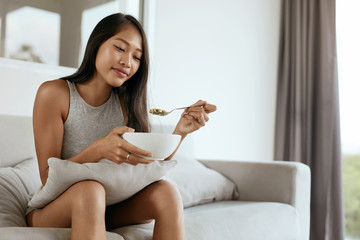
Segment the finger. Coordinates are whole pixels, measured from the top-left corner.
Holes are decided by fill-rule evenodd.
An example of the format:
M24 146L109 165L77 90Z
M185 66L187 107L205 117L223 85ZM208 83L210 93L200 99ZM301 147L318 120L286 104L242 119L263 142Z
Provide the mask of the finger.
M185 109L185 112L189 111L190 108L197 108L193 106L197 106L198 108L202 108L203 106L207 104L207 102L202 100L198 100L197 102L193 104L188 108Z
M203 107L206 113L211 113L216 111L217 109L216 105L210 104L205 104L207 105L203 105L205 106Z
M202 100L198 100L197 102L190 106L199 105L206 105L207 103L207 102Z
M145 159L145 158L129 153L123 150L121 156L113 156L111 160L119 164L124 163L130 164L132 165L136 165L140 163L144 164L148 164L154 161L154 160Z
M135 132L135 129L125 126L121 126L119 127L115 127L112 131L114 134L121 135L125 133L126 132Z
M124 163L136 166L137 164L137 163L132 161L128 161L125 160L121 162Z
M125 162L129 161L131 154L131 153L125 150L122 150L120 155L123 161Z
M195 129L199 129L203 126L195 119L193 118L195 117L188 115L184 115L183 117L192 123L189 123L195 126Z
M125 140L123 140L120 146L128 152L132 154L134 154L148 157L152 157L152 153L148 151L141 149L129 143Z
M148 164L154 162L154 160L147 159L140 156L139 156L132 154L131 154L128 159L127 162L134 163L135 165L140 163L141 164Z
M116 154L109 154L111 155L107 156L107 159L116 163L119 164L123 162L123 158L120 156Z
M200 124L198 120L193 118L191 121L191 124L195 127L194 130L197 130L201 128L202 127L204 126Z
M205 114L205 112L202 106L197 106L199 107L191 107L187 108L185 112L186 114L190 112L204 112Z
M187 114L183 114L182 117L186 119L191 121L192 119L193 121L193 117Z
M203 107L202 106L199 106L195 107L191 107L187 108L187 111L185 112L189 112L193 111L198 112L202 112L203 111Z
M188 115L193 117L193 120L197 122L202 126L205 126L205 121L204 117L202 113L194 112L189 112Z
M209 120L208 114L207 113L203 113L203 116L205 120L205 122L208 122Z
M193 107L189 109L190 110L185 113L188 114L190 112L200 112L202 113L206 123L209 119L208 115L203 107Z

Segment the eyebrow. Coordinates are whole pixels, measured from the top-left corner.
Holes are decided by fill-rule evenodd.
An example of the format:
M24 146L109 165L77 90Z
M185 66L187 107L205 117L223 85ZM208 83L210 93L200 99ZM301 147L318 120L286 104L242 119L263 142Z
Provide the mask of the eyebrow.
M114 40L118 40L123 42L127 45L132 45L130 43L125 40L121 38L117 38ZM137 48L134 50L142 52L142 49L141 48Z

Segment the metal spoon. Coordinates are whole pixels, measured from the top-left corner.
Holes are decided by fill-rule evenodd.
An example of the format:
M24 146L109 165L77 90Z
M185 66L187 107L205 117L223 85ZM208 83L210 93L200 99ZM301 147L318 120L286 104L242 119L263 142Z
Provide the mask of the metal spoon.
M154 115L163 116L165 116L171 113L176 110L179 110L188 108L193 107L197 107L204 106L204 104L200 104L200 105L189 106L185 107L175 108L170 111L168 111L161 109L153 108L155 109L150 109L150 111L149 112Z

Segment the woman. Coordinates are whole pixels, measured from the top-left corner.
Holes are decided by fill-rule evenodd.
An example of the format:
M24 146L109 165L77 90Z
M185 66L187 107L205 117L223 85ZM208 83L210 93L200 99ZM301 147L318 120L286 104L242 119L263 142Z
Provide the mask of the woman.
M136 131L149 132L149 124L147 107L148 50L146 36L139 22L130 15L113 14L100 21L90 36L83 61L77 72L70 76L43 83L39 88L35 99L33 117L35 144L38 159L41 181L45 185L48 175L47 158L56 157L79 163L96 162L104 157L119 164L147 164L153 161L138 156L152 156L151 153L137 148L121 138L122 133ZM148 186L127 200L110 206L105 205L105 190L100 183L93 181L83 181L73 185L56 199L41 209L35 209L27 215L28 226L37 227L72 227L71 239L106 239L106 229L110 230L125 225L146 223L155 218L154 239L185 239L182 201L177 189L165 181L158 181ZM209 118L207 114L216 110L215 106L202 101L197 101L204 107L191 107L183 113L174 131L184 139L186 135L202 127Z

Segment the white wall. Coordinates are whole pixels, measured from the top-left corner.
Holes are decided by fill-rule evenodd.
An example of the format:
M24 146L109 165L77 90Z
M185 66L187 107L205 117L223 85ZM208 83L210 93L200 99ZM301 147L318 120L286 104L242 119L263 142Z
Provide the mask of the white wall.
M5 114L23 116L32 116L33 105L36 93L38 88L44 81L56 79L73 73L75 69L66 67L62 67L43 64L0 58L0 114Z
M280 12L280 0L184 0L180 1L158 0L148 0L147 22L147 28L151 49L150 106L168 109L191 104L199 99L203 99L218 105L218 111L212 114L206 127L194 134L196 154L198 158L233 160L273 160L273 147L276 89L276 72L277 68ZM37 88L43 81L60 77L72 73L75 69L32 63L28 63L5 59L0 59L0 114L31 115L33 102ZM165 118L153 117L152 122L160 124L176 124L181 112L177 112Z
M156 23L147 27L151 50L152 66L151 64L150 99L151 107L170 109L191 104L200 99L206 100L218 106L218 111L211 115L207 126L194 134L196 154L198 158L233 160L272 160L273 156L276 85L280 15L280 0L184 0L180 1L156 0L151 2L147 15L147 21ZM175 124L180 116L181 111L165 118L153 117L154 122L162 124Z

